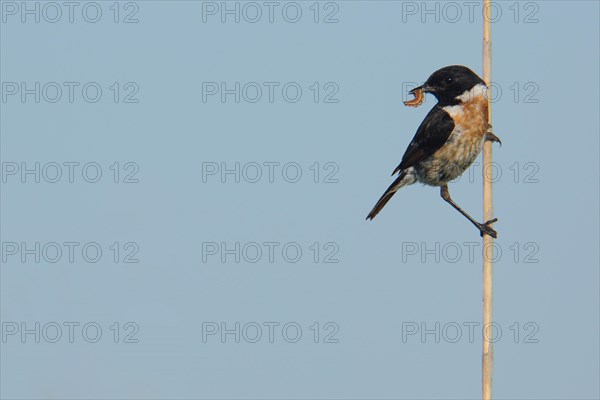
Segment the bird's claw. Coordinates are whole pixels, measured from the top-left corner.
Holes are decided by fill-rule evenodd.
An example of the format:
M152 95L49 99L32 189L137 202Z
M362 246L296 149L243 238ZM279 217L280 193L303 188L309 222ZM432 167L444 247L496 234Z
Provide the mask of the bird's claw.
M497 233L493 228L488 225L490 225L498 221L498 217L493 219L489 220L482 224L479 224L478 227L479 228L481 237L485 234L489 234L488 235L495 239L497 238Z
M490 141L493 143L497 142L498 143L502 146L502 142L501 141L493 132L492 125L490 124L488 124L488 128L486 132L486 140Z

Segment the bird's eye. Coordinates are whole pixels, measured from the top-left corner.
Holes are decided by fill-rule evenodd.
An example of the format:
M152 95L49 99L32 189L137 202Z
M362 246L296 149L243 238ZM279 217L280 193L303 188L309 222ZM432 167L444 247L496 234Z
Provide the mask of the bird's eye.
M446 80L447 83L451 83L453 80L453 78L451 77L447 77Z

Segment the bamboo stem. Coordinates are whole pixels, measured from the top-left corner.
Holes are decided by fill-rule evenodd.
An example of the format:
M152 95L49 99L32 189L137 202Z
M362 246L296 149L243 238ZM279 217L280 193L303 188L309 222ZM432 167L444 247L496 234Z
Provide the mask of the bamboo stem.
M483 327L484 331L482 357L482 400L492 400L493 345L490 339L493 335L492 320L493 268L493 257L490 252L493 251L493 238L488 235L483 235ZM489 88L491 80L491 70L492 54L490 14L491 10L491 0L483 0L484 17L483 42L483 78ZM492 141L485 141L483 151L483 206L484 222L493 219L493 189L491 179L487 179L485 172L486 166L492 164ZM491 123L491 94L488 98L488 123Z

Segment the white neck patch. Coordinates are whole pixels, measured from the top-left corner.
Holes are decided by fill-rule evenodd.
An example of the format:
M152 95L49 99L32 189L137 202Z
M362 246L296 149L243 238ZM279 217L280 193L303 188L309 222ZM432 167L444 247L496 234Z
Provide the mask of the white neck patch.
M487 100L488 96L488 89L485 85L481 84L477 84L471 89L466 91L462 94L456 97L461 103L465 103L473 100L478 97L482 97Z

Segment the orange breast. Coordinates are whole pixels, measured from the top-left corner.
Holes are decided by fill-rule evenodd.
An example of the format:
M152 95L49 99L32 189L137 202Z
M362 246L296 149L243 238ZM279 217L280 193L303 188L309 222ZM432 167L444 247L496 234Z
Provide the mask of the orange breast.
M461 127L464 135L474 140L480 139L486 134L487 130L488 104L483 96L476 96L475 98L459 106L447 107L446 110L454 120L456 125Z
M487 102L481 95L472 100L457 106L452 106L443 108L451 115L455 123L455 128L445 144L432 155L434 159L452 164L461 165L455 171L462 173L463 168L465 168L473 162L482 149L483 142L487 131L487 113L488 109Z

